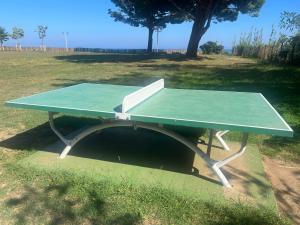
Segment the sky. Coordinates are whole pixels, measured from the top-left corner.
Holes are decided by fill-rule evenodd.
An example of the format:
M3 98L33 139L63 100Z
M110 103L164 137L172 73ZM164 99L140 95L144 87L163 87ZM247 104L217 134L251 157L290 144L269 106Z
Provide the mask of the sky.
M14 26L23 28L25 32L25 36L21 41L22 46L39 46L38 34L35 31L38 25L47 25L48 29L45 41L48 47L64 47L64 38L62 32L69 32L68 39L69 47L114 48L146 48L148 32L146 28L140 27L136 28L120 22L115 22L108 14L108 9L115 9L113 3L109 0L45 0L41 1L31 0L10 0L8 1L1 1L0 26L5 28L9 33ZM262 8L259 17L251 17L247 15L239 15L238 21L232 22L225 22L213 24L201 40L200 44L210 41L217 41L228 49L231 48L234 41L239 39L241 33L250 31L252 27L263 29L265 40L270 33L273 25L277 26L280 19L280 13L284 11L293 11L300 12L300 0L267 0ZM159 42L158 47L165 49L184 49L187 45L191 31L192 23L188 22L175 25L170 25L159 34ZM15 45L13 40L9 40L5 45ZM156 48L156 34L155 37L154 48Z

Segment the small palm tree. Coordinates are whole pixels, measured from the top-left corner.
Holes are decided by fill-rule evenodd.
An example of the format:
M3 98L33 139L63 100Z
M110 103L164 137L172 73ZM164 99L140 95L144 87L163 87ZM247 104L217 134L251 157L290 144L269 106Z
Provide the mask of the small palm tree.
M46 51L46 46L44 44L44 40L46 36L46 32L48 28L47 26L39 25L37 28L36 32L38 32L39 38L41 41L40 49Z
M11 38L16 40L16 50L22 50L21 45L19 41L20 39L24 37L24 30L21 28L13 27L13 31L11 37Z
M4 50L3 43L9 39L9 35L2 26L1 28L0 26L0 49L3 50Z

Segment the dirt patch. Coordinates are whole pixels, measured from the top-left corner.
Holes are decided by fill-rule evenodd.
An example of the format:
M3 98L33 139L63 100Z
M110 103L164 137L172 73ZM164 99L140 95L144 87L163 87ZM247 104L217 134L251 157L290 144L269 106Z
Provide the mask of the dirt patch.
M237 201L241 201L249 203L255 203L255 199L250 194L248 184L250 178L251 180L251 176L249 173L249 169L245 155L242 155L242 156L232 161L222 169L223 172L230 182L232 188L224 188L224 194L226 198L231 199ZM219 155L218 160L226 158L231 155L239 151L240 149L240 144L238 143L230 143L230 151L218 150L219 151Z
M255 201L249 192L247 184L250 176L249 173L249 169L246 160L244 156L232 161L221 169L230 182L233 188L224 188L224 194L226 198L251 203ZM240 150L240 144L235 142L230 142L230 151L224 150L218 142L214 142L212 148L212 153L211 158L217 160L222 160L235 153ZM202 173L204 175L211 178L218 182L219 180L215 173L208 166L204 167L202 165L206 165L200 157L196 156L194 163L194 167L198 168ZM206 150L207 146L203 143L199 145L200 149Z
M158 225L162 224L160 220L155 217L155 215L151 215L151 216L145 218L141 224L142 225Z
M16 156L18 153L18 151L16 151L7 147L1 145L0 148L0 168L1 170L2 163L5 161L10 160L14 160ZM4 130L0 130L0 142L4 141L16 135L17 133L17 129L10 129L8 128Z
M4 130L0 130L0 141L6 140L7 139L13 136L17 133L17 130L15 129L6 129Z
M271 159L267 157L264 157L264 164L266 173L272 184L273 189L280 209L283 213L290 217L296 224L300 224L300 164L289 163L281 161L277 159Z

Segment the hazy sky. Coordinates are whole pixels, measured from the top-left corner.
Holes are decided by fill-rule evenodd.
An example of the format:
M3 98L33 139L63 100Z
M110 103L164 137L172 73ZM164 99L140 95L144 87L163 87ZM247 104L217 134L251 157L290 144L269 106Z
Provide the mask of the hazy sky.
M47 46L56 47L64 47L64 42L62 31L69 31L69 43L70 47L120 48L145 48L147 43L147 29L143 28L137 28L118 22L114 22L107 12L109 8L114 8L113 4L108 0L45 0L41 1L31 0L11 0L1 2L0 25L9 31L15 26L24 28L25 36L21 42L23 46L39 46L39 41L37 33L35 32L37 25L48 25L48 31L46 41ZM250 17L246 15L240 15L236 22L225 22L212 25L201 41L203 43L209 40L221 42L227 48L231 47L234 40L239 38L241 32L251 31L251 27L263 28L265 37L269 35L272 25L278 25L281 11L293 11L300 12L300 0L267 0L260 12L260 16L256 18ZM159 48L186 48L191 30L192 23L184 23L177 25L170 25L160 33L159 40ZM5 44L10 45L14 45L14 41L10 40ZM156 47L156 42L153 46Z

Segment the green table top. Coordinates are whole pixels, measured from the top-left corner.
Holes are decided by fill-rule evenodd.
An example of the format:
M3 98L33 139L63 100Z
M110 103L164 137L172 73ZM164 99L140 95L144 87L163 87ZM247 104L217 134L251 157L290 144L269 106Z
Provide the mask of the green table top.
M291 137L294 132L264 97L259 93L216 91L201 90L171 89L165 88L132 109L128 111L131 120L145 122L166 124L183 126L205 128L210 128L220 130L233 130L245 132L265 134ZM77 85L59 89L13 100L6 102L8 106L69 114L75 114L87 116L97 116L107 118L115 118L116 112L120 112L123 98L127 95L141 88L142 87L101 84L91 84L85 83Z

